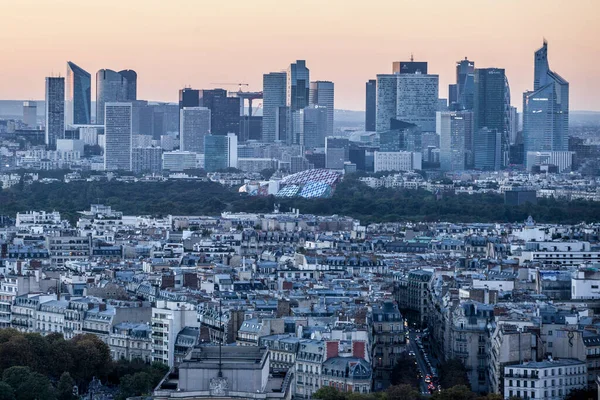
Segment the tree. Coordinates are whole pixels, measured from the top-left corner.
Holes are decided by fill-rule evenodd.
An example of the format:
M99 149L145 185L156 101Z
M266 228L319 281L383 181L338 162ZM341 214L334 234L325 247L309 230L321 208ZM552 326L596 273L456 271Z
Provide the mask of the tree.
M412 386L407 384L402 384L400 385L393 385L389 387L386 391L387 396L388 400L418 400L422 399L420 392Z
M392 371L391 381L393 385L409 385L413 387L419 387L418 369L413 358L409 357L407 353L403 353L397 360Z
M138 372L138 373L126 375L122 378L121 383L119 389L119 394L118 399L126 399L129 397L142 395L147 393L152 390L152 385L151 378L149 374L145 372Z
M8 384L4 382L0 382L0 400L16 400L16 399L13 388Z
M324 386L319 389L314 393L313 392L312 398L316 399L327 400L345 400L345 395L341 392L336 389L336 388L328 386Z
M73 393L73 389L75 385L75 382L68 372L64 372L61 376L57 386L57 400L76 400L77 398Z
M594 400L598 398L598 390L596 386L594 388L580 389L576 389L571 391L565 398L565 400Z
M451 359L441 364L439 369L440 379L440 383L443 388L449 388L460 385L467 386L471 385L469 383L466 369L463 363L459 359L455 358L456 359Z
M476 396L467 386L461 385L456 385L456 386L443 390L439 392L435 392L432 397L433 400L476 400Z
M112 360L109 347L96 336L91 334L75 336L69 343L73 346L72 351L74 364L72 372L73 377L80 386L84 386L91 381L93 377L100 379L106 379L112 365Z

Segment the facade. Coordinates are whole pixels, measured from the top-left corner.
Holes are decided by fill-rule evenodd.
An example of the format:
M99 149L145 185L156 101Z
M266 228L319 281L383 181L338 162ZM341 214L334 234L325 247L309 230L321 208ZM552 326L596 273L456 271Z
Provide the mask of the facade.
M147 147L134 147L132 150L132 168L133 172L138 173L148 172L151 173L159 173L162 169L162 148L149 146Z
M537 362L533 361L515 365L509 365L504 367L504 390L503 394L505 398L516 397L534 399L563 400L570 392L574 390L587 388L587 368L586 363L575 359L561 359L557 360L541 361Z
M439 75L430 75L419 73L412 74L402 73L397 76L396 119L417 125L424 132L435 132L436 114L438 107Z
M376 132L389 131L391 127L391 120L396 118L397 106L396 108L397 100L398 79L396 74L377 74L376 91Z
M67 64L66 91L65 104L65 122L67 125L82 124L91 124L91 75L87 72L72 62L68 61Z
M559 75L549 69L547 54L547 44L545 40L542 47L535 52L534 91L525 92L523 96L523 135L525 152L542 151L568 151L569 97L569 83Z
M155 307L152 307L152 316L151 323L153 344L152 342L152 361L164 363L172 368L175 364L175 347L178 334L186 327L199 327L196 308L192 304L188 303L178 304L177 302L166 300L157 300Z
M180 150L199 153L204 153L204 138L211 133L211 110L206 107L185 107L180 110Z
M234 133L238 134L240 130L240 97L227 97L227 91L223 89L213 89L211 90L200 90L200 106L210 110L210 132L214 135L225 135L229 133Z
M571 151L538 151L532 152L530 151L526 153L526 167L529 172L537 166L556 166L559 173L569 172L572 168L575 153Z
M262 141L270 143L275 141L284 139L279 136L279 119L280 113L285 117L285 110L282 114L280 109L286 105L286 94L287 76L286 72L273 72L268 74L263 74L263 109L262 132Z
M458 112L437 112L436 130L439 135L440 141L440 166L443 171L461 171L467 169L470 164L472 152L473 124L473 113L469 111L462 111Z
M374 151L374 172L387 171L405 171L422 170L422 160L421 153L404 151L390 152L386 152Z
M101 69L96 74L96 124L104 124L105 114L105 104L111 102L128 102L136 100L135 96L137 84L137 74L133 71L124 71L118 72L108 69ZM129 79L133 80L131 83Z
M377 80L370 80L366 82L366 93L365 116L365 131L371 132L376 130L376 120L377 98Z
M502 135L499 131L483 128L475 131L473 142L473 152L474 168L480 170L495 171L499 170L502 165L501 149Z
M56 140L64 137L65 127L65 79L61 77L47 77L45 84L45 145L51 149L56 148Z
M197 166L197 154L193 152L181 151L172 151L168 152L164 152L162 156L162 169L173 172L181 172L188 169L195 169Z
M344 169L344 163L349 160L349 139L343 138L327 137L325 142L326 164L326 169Z
M474 106L474 79L475 63L468 60L465 56L465 59L457 62L456 65L456 104L455 109L460 110L472 110Z
M405 344L405 339L404 320L396 304L391 301L386 301L382 305L373 307L372 312L373 338L373 366L374 382L373 386L376 391L384 390L391 385L392 371L400 355L406 351Z
M325 138L331 135L328 133L329 115L329 111L327 107L319 105L313 105L306 107L303 111L303 120L302 133L303 137L302 144L306 149L319 148L325 147Z
M205 165L204 168L207 172L213 172L229 168L237 168L237 135L230 133L225 136L219 135L209 135L205 137L204 146Z
M105 139L104 166L105 170L119 170L132 171L132 107L131 103L105 103Z
M393 62L392 67L392 74L416 74L418 73L423 74L427 74L428 70L428 62L416 62L411 59L411 61L405 61Z
M286 77L287 77L286 103L287 111L287 121L286 144L300 144L300 133L293 129L298 125L293 122L299 119L299 111L303 109L309 105L310 79L310 75L309 70L306 66L305 60L297 60L296 63L292 63L288 68Z
M37 127L37 103L34 101L25 101L23 104L23 123L29 127Z
M63 266L68 261L85 261L90 257L92 249L91 237L89 236L84 237L74 236L49 236L46 240L46 245L48 249L50 257L50 261L52 265Z
M310 83L309 98L309 105L314 106L324 107L326 111L326 123L325 136L332 136L334 131L334 83L329 81L316 81Z

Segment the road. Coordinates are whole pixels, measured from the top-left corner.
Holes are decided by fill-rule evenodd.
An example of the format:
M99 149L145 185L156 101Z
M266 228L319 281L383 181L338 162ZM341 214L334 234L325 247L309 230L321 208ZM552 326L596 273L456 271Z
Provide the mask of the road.
M423 353L419 348L415 340L417 335L414 329L410 329L409 334L409 351L413 351L415 354L417 365L421 373L422 377L420 380L420 389L421 393L425 394L429 394L427 386L428 385L424 380L425 376L431 373L423 357Z

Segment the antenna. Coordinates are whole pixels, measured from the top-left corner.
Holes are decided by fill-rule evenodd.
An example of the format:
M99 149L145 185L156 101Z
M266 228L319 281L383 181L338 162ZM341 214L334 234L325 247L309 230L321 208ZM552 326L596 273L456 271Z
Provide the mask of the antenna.
M412 51L411 54L410 61L413 62L414 61L414 57Z

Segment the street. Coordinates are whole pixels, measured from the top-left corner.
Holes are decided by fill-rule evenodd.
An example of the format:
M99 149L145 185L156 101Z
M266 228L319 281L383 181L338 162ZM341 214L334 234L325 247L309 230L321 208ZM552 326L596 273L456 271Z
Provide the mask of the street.
M409 343L408 350L414 352L417 363L418 368L421 373L421 377L419 381L419 388L422 394L426 394L429 395L428 385L425 381L426 375L431 374L431 372L428 366L423 357L423 353L419 348L416 341L417 334L414 329L409 329Z

